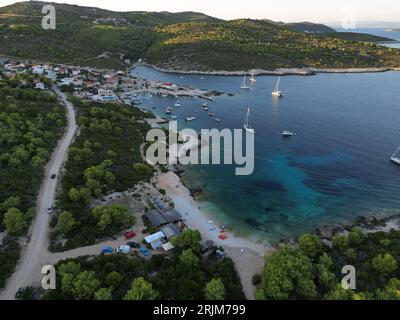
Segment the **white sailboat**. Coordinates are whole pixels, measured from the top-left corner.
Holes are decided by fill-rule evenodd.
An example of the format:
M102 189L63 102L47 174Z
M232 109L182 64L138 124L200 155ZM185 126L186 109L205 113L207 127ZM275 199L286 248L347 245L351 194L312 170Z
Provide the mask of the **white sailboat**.
M279 77L277 83L273 92L272 91L272 95L277 97L281 97L283 96L283 92L280 89L280 83L281 77Z
M393 163L400 165L400 146L394 153L391 158L390 158Z
M282 136L285 137L289 137L296 136L296 133L290 132L292 131L285 130L284 132L283 130Z
M246 90L251 88L247 85L246 79L247 81L247 75L245 74L241 85L241 89L245 89Z
M255 129L250 127L249 120L250 112L250 108L247 109L247 114L245 119L244 126L243 126L246 131L254 134L255 133Z
M250 81L254 83L257 82L257 81L254 75L254 70L252 70L251 77L250 76Z

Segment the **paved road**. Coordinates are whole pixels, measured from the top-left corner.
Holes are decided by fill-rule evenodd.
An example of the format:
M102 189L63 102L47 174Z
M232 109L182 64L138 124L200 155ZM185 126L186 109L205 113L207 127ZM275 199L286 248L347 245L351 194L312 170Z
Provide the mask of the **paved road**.
M74 107L67 99L65 95L56 88L54 90L63 101L67 108L68 127L67 131L58 145L45 169L45 177L43 182L41 188L37 202L37 215L32 224L30 241L24 252L15 272L9 280L5 288L0 294L0 300L8 300L13 299L16 292L21 287L40 284L42 276L41 273L41 268L47 264L50 256L47 250L48 244L48 237L50 217L48 213L48 209L54 202L56 194L57 183L57 179L52 180L51 175L55 173L59 176L60 171L67 157L69 147L74 137L77 128Z

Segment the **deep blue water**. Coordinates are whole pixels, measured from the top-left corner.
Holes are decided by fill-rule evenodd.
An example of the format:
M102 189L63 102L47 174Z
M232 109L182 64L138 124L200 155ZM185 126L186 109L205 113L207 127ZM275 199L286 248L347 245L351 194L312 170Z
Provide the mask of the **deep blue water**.
M206 76L165 74L146 67L138 67L134 73L148 79L167 81L231 93L233 98L226 94L217 98L217 102L209 106L211 111L224 121L219 125L202 110L201 105L204 101L200 99L180 99L183 106L173 113L183 119L187 116L196 116L197 120L188 124L197 130L216 127L223 128L241 128L247 107L251 107L251 121L255 130L256 158L254 175L244 177L234 176L234 166L193 166L187 169L186 179L192 186L200 186L206 190L206 198L202 205L213 214L217 221L231 224L236 231L251 236L274 241L330 224L344 224L361 215L388 215L400 212L400 167L390 163L389 158L400 143L400 73L395 72L364 74L322 74L310 77L290 76L282 77L282 85L285 95L281 100L272 99L271 92L277 79L270 76L257 77L257 85L247 92L239 90L241 77ZM146 95L142 99L144 107L164 117L165 108L175 103L174 98L150 97ZM286 129L296 132L298 136L283 140L280 133Z

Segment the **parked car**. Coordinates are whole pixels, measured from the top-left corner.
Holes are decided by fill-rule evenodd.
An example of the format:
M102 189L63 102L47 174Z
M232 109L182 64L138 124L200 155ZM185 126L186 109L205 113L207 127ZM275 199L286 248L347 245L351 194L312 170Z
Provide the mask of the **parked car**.
M122 245L123 246L118 247L116 251L118 254L122 254L127 255L130 253L131 249L131 247L130 246Z
M15 294L15 298L18 299L21 297L24 291L24 290L23 288L19 288Z
M102 253L106 254L111 253L115 252L114 251L113 248L109 247L105 247L102 249Z
M138 243L134 242L129 242L126 244L132 248L134 248L138 249L142 246Z
M140 250L140 252L143 256L148 257L150 255L150 251L146 248L145 247L141 247Z
M136 235L136 233L132 231L128 232L125 233L125 238L128 240L134 238Z

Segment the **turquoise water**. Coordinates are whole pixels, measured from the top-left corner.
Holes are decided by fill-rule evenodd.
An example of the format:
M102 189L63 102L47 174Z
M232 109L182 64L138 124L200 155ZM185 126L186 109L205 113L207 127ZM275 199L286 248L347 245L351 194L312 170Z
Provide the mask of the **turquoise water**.
M282 88L286 96L279 100L272 98L271 93L277 79L269 76L257 77L257 84L248 91L240 91L241 77L208 76L167 74L144 67L138 67L133 73L148 79L166 81L225 92L209 109L224 121L219 125L203 111L201 106L204 101L200 99L180 99L183 106L173 113L183 119L187 116L196 116L197 120L187 124L197 130L211 128L241 128L247 108L251 106L251 123L256 130L255 141L255 171L251 176L237 177L233 166L187 166L186 180L193 186L200 186L207 192L202 206L213 215L217 221L231 224L238 233L253 237L275 241L330 224L346 224L361 215L386 215L399 213L400 203L400 168L388 160L400 143L400 73L395 72L364 74L322 74L310 77L290 76L282 77ZM174 98L151 97L146 95L141 98L144 107L164 117L165 108L175 103ZM282 130L290 130L297 133L296 137L285 139L281 137ZM180 125L186 126L182 119Z

